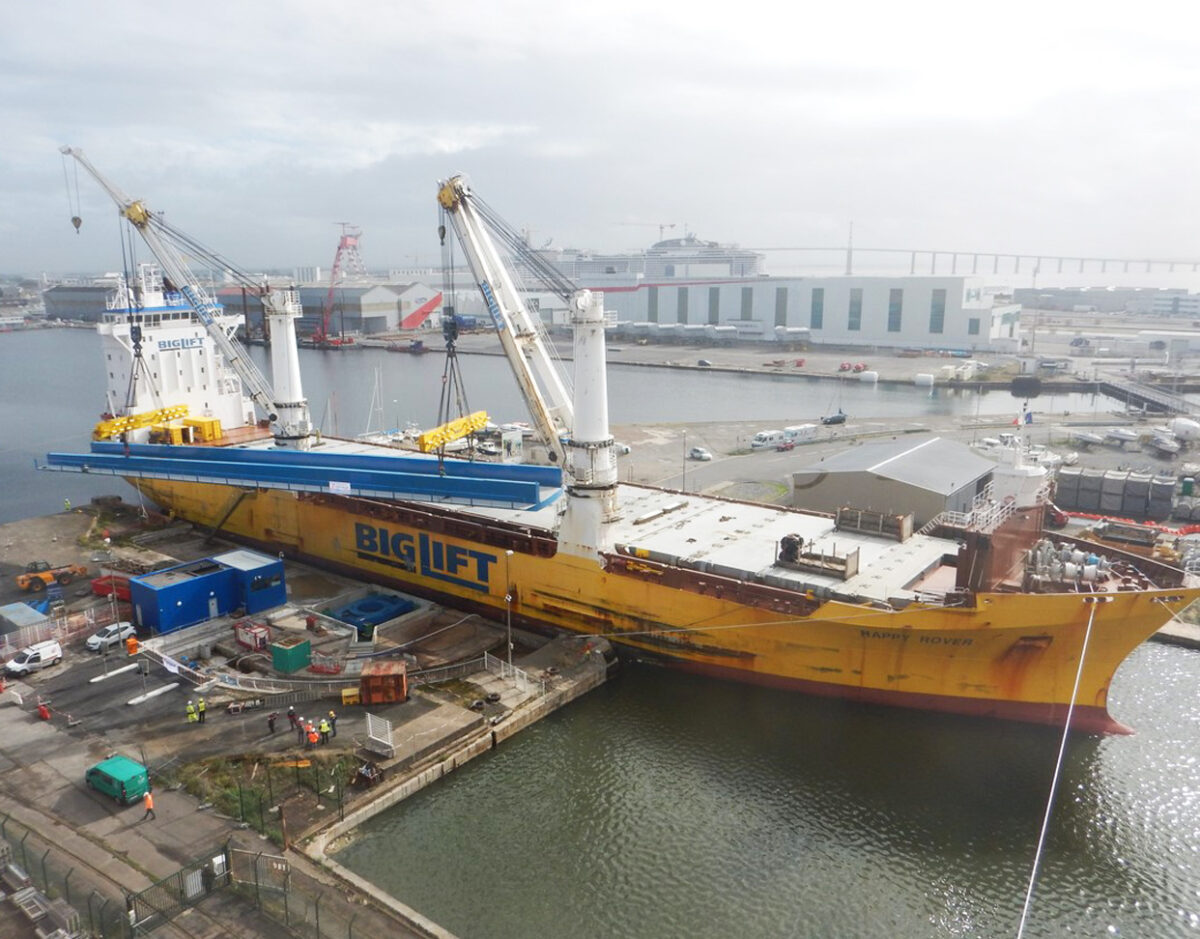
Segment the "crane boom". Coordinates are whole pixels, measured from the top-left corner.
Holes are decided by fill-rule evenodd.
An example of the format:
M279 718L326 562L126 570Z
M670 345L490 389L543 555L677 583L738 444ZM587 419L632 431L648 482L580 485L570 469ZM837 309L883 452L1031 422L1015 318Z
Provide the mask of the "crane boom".
M449 216L492 317L503 346L534 419L554 461L563 465L569 475L569 496L559 531L560 549L594 558L602 525L617 516L617 472L614 442L609 430L604 330L606 321L601 293L578 289L542 257L534 252L485 204L474 196L461 175L439 183L439 204ZM491 236L493 230L550 289L567 300L574 332L575 393L572 400L546 345L538 323L527 309Z
M278 388L274 388L242 348L218 321L219 305L201 286L173 241L182 238L193 250L200 246L170 228L140 200L132 199L96 169L80 149L64 145L59 152L75 158L116 203L120 214L133 225L157 260L164 274L186 299L229 366L235 370L252 400L270 420L277 444L305 448L311 432L311 420L301 390L294 324L301 308L294 290L272 292L261 288L247 276L235 270L239 280L252 286L260 296L272 326L272 365ZM223 259L215 258L224 267Z
M561 465L564 457L562 438L572 434L574 419L572 401L556 365L550 355L537 324L526 307L504 262L484 223L475 198L463 177L456 176L439 184L438 202L450 219L477 283L539 434L551 453L553 460Z

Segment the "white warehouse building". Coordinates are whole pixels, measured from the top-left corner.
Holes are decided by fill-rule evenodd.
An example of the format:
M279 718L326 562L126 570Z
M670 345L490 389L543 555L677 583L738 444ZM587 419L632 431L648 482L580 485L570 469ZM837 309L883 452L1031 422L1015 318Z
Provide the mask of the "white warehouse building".
M808 341L819 344L1001 351L1018 351L1020 340L1020 305L997 302L996 294L984 288L982 279L959 276L832 276L819 278L781 278L664 284L604 285L605 310L614 312L618 321L634 332L764 341ZM547 299L542 298L539 303L545 317Z

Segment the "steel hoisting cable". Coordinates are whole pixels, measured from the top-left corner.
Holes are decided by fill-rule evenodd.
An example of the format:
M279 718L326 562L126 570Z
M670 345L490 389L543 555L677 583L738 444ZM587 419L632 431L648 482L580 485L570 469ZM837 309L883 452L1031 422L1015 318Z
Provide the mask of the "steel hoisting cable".
M1057 788L1061 775L1062 767L1074 709L1097 606L1101 602L1110 602L1110 598L1104 598L1093 596L1084 601L1092 604L1084 637L1055 767L1054 773L1028 884L1022 912L1016 937L1022 939L1040 866Z

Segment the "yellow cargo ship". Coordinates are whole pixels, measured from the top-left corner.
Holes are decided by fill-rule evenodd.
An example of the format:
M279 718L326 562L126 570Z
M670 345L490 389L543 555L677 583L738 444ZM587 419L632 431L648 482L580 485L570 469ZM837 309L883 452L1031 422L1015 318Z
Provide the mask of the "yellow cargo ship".
M1125 730L1108 715L1106 703L1111 677L1126 655L1200 593L1182 585L1184 575L1163 565L1114 562L1105 577L1084 587L1045 582L1028 592L1035 574L1026 564L1014 581L995 579L977 589L964 582L970 571L1009 570L1022 545L1036 540L1040 518L1011 517L997 531L963 544L917 534L901 540L853 531L843 519L622 484L623 519L614 523L615 546L597 563L557 552L554 534L529 517L504 518L500 511L471 514L428 505L266 489L232 495L229 487L143 478L138 484L145 495L184 519L221 529L240 540L362 578L515 621L608 637L637 652L707 675L874 703L1055 724L1065 721L1086 636L1086 655L1075 699L1072 727L1093 733ZM815 547L836 537L838 554L818 550L782 566L773 545L796 532ZM859 558L859 572L844 580L838 562L853 553Z
M123 476L172 514L267 550L518 623L604 636L634 652L711 676L881 704L1047 723L1100 732L1123 730L1106 710L1110 682L1127 654L1200 595L1191 577L1152 558L1093 554L1095 544L1043 538L1044 469L1014 465L996 469L991 498L929 533L913 532L912 517L844 508L830 515L618 483L614 444L608 428L602 298L587 291L563 293L574 329L574 390L570 394L483 223L500 224L458 176L441 184L438 201L458 235L534 420L544 461L564 467L561 473L514 465L486 468L359 441L324 438L312 433L293 335L299 304L285 292L269 302L274 386L249 365L230 339L239 322L206 297L163 238L173 232L141 203L130 201L67 147L97 177L146 239L188 301L165 294L156 271L143 265L137 290L122 284L99 328L106 358L109 411L89 454L50 454L54 468ZM165 408L186 408L192 420L156 425ZM518 233L503 231L510 250L526 250ZM260 430L255 405L267 415Z

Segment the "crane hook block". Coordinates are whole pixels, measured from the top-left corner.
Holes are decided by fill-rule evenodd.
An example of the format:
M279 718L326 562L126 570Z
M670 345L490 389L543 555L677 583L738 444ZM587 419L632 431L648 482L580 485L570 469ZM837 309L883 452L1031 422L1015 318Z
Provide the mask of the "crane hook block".
M82 221L81 217L77 216L72 216L71 221L77 233L79 233L81 227Z

